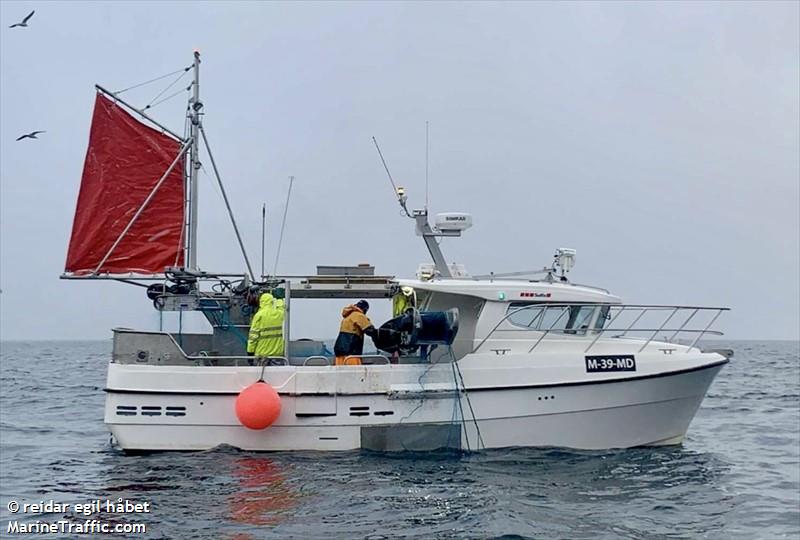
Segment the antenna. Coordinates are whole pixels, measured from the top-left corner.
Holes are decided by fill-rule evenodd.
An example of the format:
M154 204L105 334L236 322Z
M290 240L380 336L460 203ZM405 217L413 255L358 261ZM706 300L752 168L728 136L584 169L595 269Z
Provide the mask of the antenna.
M263 281L265 270L265 233L266 211L266 205L264 202L262 205L262 218L261 251L261 278Z
M373 135L372 139L377 150L381 160L399 203L407 217L413 217L406 207L406 202L407 198L405 195L405 191L403 187L397 187L392 177L388 167L377 142L376 138Z
M281 249L282 241L284 233L289 204L294 178L294 176L289 176L289 184L281 228L280 234L273 272L273 276L277 275L277 268Z
M426 120L425 126L426 128L426 138L425 161L425 210L429 209L428 208L429 192L429 121Z

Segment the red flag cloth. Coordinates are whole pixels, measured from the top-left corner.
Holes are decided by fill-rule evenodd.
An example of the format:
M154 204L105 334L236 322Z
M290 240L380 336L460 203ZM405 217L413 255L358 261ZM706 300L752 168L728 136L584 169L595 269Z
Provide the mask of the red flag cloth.
M142 123L110 99L97 93L88 146L66 262L65 271L74 275L92 274L183 147L180 142ZM119 274L124 273L148 274L161 273L169 266L183 266L184 180L184 161L182 157L100 269L99 273Z

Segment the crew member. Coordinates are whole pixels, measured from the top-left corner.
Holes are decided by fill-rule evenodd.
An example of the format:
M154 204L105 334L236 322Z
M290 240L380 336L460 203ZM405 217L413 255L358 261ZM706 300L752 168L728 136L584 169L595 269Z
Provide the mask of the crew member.
M403 286L398 293L393 296L393 313L392 317L394 318L404 314L409 309L416 307L416 298L413 287Z
M343 319L340 326L340 331L334 346L335 365L361 365L361 359L357 357L363 354L364 334L369 335L373 340L376 338L377 332L370 320L366 315L369 308L368 301L360 300L356 304L345 307L342 312ZM353 358L346 358L349 356L356 356Z
M273 305L280 310L285 312L285 289L279 287L272 290L271 293L275 300Z
M270 293L263 293L259 299L259 311L252 317L247 346L247 351L249 355L260 358L279 357L284 355L284 346L283 328L285 308L282 300L278 300Z

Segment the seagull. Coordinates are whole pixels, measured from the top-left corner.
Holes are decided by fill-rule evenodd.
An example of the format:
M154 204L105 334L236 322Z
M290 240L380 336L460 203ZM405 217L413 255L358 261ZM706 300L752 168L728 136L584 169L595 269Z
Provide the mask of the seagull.
M38 131L33 131L33 132L22 135L15 140L19 141L26 138L34 139L38 139L37 135L45 132L47 131L37 130Z
M28 26L27 22L31 19L35 12L35 10L29 13L21 22L13 24L14 25L9 26L9 28L20 27L26 27Z

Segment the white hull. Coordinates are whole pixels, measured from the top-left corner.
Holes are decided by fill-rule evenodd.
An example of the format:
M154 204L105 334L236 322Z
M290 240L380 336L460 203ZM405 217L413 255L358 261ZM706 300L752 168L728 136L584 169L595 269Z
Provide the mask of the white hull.
M451 366L426 367L425 379L441 380L422 386L425 392L413 391L412 385L394 384L392 390L380 393L323 395L298 393L297 373L283 373L282 413L274 425L258 432L241 426L234 413L235 392L195 391L203 386L198 380L188 382L195 390L110 390L107 395L106 421L118 445L127 451L206 450L223 444L251 451L376 449L381 450L427 450L450 447L473 450L519 446L601 449L680 443L711 382L724 364L717 355L711 363L706 363L668 372L636 375L620 382L595 380L564 384L493 388L476 384L476 375L464 370L467 392L456 393L444 382ZM364 368L329 368L328 375L345 379L367 373ZM406 379L415 380L422 371L407 368ZM395 379L402 367L385 366ZM252 381L252 368L239 368ZM339 380L338 388L346 387L346 380Z

